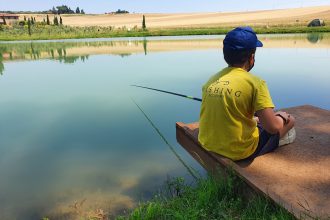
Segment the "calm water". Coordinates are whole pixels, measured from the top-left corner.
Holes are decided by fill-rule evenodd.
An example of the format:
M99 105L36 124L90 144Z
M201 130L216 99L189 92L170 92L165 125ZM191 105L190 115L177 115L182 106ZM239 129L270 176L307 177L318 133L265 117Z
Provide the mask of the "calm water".
M182 98L131 87L133 83L173 91L201 98L201 85L212 75L225 66L221 51L222 36L210 37L183 37L82 40L0 43L0 219L37 219L43 216L52 216L58 219L72 219L78 209L83 213L101 208L112 215L133 207L141 200L150 198L169 176L185 176L189 182L189 176L183 167L151 127L132 101L131 97L143 108L186 162L202 173L202 169L175 141L175 121L191 122L198 120L200 103ZM309 104L330 110L330 74L329 70L330 52L330 34L321 35L274 35L262 36L265 47L257 50L256 65L252 72L266 80L277 109L305 104Z

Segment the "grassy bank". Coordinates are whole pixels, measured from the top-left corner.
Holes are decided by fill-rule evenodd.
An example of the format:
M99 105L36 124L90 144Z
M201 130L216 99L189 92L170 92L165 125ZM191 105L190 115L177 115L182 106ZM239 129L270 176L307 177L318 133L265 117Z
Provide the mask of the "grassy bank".
M134 29L130 30L124 27L119 29L116 29L112 27L75 27L65 26L43 25L37 25L39 24L31 26L31 35L29 35L27 26L21 26L17 25L13 26L0 26L0 41L30 40L39 40L62 39L98 38L127 37L165 36L199 35L211 35L226 34L233 27L221 27L199 28L183 28L161 29L149 29L151 30ZM330 32L330 26L318 27L292 26L274 26L270 27L254 27L254 28L258 34L302 33L321 32Z
M132 212L126 216L117 217L117 220L131 220L185 219L189 220L210 219L267 219L274 220L276 219L287 220L295 219L291 214L279 206L274 204L269 200L261 196L251 193L247 193L245 184L239 179L232 175L226 179L216 179L210 176L204 179L199 179L195 186L184 184L181 178L174 179L166 184L167 188L164 192L157 195L152 201L142 204Z

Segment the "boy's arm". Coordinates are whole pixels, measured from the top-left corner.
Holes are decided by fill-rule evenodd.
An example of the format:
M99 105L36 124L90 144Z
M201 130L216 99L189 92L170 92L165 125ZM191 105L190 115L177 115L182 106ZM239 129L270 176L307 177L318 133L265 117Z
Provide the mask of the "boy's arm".
M273 108L266 108L256 112L257 115L262 126L268 133L273 134L279 133L280 131L287 122L288 122L289 118L289 114L288 114L285 112L279 112L275 113L273 110Z

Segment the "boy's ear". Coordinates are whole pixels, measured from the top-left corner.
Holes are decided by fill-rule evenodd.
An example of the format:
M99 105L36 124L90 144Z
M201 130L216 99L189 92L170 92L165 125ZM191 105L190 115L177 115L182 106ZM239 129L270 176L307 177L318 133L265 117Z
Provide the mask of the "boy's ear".
M254 52L253 55L252 53L249 59L249 62L253 61L255 57L255 56Z

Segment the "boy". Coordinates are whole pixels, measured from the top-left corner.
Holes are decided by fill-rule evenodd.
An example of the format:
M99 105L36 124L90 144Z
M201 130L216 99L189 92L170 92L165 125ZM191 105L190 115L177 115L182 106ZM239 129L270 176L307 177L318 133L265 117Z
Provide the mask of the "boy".
M203 95L200 116L199 141L204 148L234 160L249 159L253 159L258 156L272 151L279 146L279 139L283 138L281 145L293 142L295 135L293 128L295 119L286 112L273 112L274 106L265 81L254 75L248 72L254 67L256 47L261 47L264 45L258 40L254 31L249 27L238 27L227 34L223 42L223 50L224 58L229 66L210 78L208 82L203 86ZM255 113L258 117L254 117Z

